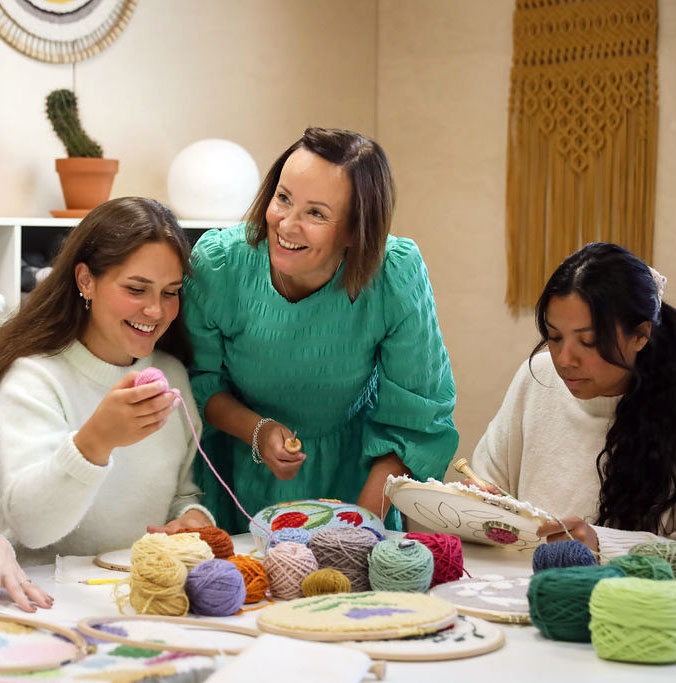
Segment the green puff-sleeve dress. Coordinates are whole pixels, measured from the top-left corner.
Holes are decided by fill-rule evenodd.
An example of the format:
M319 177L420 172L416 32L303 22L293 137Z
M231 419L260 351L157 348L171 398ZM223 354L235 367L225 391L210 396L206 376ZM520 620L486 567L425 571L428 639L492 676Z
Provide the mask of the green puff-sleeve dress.
M309 498L335 498L355 503L375 458L394 451L417 479L442 478L459 442L452 415L455 404L455 385L436 315L436 309L426 267L413 240L388 236L383 265L353 303L340 285L342 267L328 284L305 299L291 304L271 284L267 239L254 248L246 242L243 226L205 232L191 253L193 273L184 286L184 313L196 356L190 369L192 386L200 411L215 392L230 392L252 410L297 431L307 457L294 479L280 482L264 465L253 462L249 445L206 424L201 446L250 515L272 503ZM195 459L196 481L205 493L203 502L213 513L219 526L233 534L248 531L248 520L240 513L200 456ZM400 528L400 516L394 508L385 523L390 528Z

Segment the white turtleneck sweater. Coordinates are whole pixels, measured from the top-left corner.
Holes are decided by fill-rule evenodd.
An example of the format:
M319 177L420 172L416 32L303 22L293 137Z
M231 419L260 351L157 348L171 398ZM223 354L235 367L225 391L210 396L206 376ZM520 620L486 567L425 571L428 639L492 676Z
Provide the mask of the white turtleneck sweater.
M614 421L616 408L622 396L596 398L584 400L574 397L557 374L549 353L545 352L534 356L532 363L532 374L527 360L522 364L511 383L501 407L474 451L472 466L478 476L495 483L519 500L526 501L560 518L578 516L591 524L598 516L600 482L596 467L596 457L604 447L607 431ZM647 532L636 532L593 526L598 538L602 559L626 554L631 547L642 542L670 540Z
M98 466L88 462L74 444L73 436L91 415L112 386L133 369L139 371L152 366L162 369L172 388L180 389L199 437L201 425L184 366L172 356L158 350L128 367L110 365L93 355L78 341L54 356L32 356L16 360L0 383L0 529L15 545L18 558L23 564L53 563L55 555L88 555L129 547L145 533L147 525L163 525L192 508L200 509L213 521L211 514L199 504L200 492L192 479L192 466L196 445L182 406L177 407L160 430L134 445L113 449L107 466Z

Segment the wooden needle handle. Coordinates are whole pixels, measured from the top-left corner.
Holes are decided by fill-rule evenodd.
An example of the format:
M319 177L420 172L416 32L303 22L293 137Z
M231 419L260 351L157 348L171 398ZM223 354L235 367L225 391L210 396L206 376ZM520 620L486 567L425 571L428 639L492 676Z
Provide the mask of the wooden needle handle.
M477 476L472 470L469 465L468 461L464 458L461 458L453 462L453 464L456 470L466 475L470 479L478 486L482 488L490 488L490 485Z

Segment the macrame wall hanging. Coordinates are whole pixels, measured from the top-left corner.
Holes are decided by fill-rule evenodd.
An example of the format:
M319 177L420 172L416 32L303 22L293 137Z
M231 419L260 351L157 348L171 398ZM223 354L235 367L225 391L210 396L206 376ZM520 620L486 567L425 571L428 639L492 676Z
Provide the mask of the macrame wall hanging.
M509 107L506 227L508 272L506 301L512 310L534 305L548 277L565 257L592 240L618 243L650 263L652 255L654 219L657 127L657 0L517 0L513 20L513 54Z

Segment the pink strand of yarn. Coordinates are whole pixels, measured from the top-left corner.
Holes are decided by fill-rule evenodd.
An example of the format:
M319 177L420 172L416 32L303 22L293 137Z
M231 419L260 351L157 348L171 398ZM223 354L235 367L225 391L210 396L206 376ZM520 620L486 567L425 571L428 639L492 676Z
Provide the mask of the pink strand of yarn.
M195 440L198 450L217 479L227 491L241 512L255 525L263 531L266 535L271 537L271 533L252 518L244 508L228 485L224 482L204 451L202 449L197 435L184 400L178 389L169 389L170 386L164 374L160 369L153 367L148 367L140 372L135 381L135 386L163 381L167 387L166 391L173 393L181 402L189 425Z
M419 541L431 551L434 559L434 571L430 587L443 583L458 580L464 572L471 578L470 574L464 567L462 545L458 537L442 533L411 533L406 534L405 538Z

